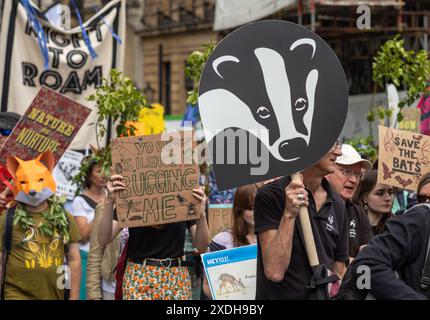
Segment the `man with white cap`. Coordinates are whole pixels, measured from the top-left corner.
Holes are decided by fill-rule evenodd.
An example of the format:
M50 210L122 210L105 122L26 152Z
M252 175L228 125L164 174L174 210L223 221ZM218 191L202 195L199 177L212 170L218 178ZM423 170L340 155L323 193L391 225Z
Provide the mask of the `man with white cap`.
M368 218L365 212L358 206L352 203L351 199L357 187L363 170L370 169L372 165L370 161L363 159L360 155L350 144L342 144L342 155L338 157L335 162L335 172L327 176L327 178L333 188L341 197L345 202L346 210L348 217L349 231L349 255L351 260L357 255L361 248L369 242L373 235L371 226Z

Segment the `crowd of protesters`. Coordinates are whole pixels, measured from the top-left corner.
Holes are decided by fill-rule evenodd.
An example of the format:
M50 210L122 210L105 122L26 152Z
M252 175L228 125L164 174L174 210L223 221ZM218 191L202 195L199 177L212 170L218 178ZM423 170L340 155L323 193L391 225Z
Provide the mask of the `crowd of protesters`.
M36 203L30 196L15 199L15 217L11 224L5 206L13 200L13 194L3 186L0 197L0 228L2 259L0 266L3 299L158 300L192 300L192 282L188 263L183 259L186 230L190 235L197 254L256 244L258 249L256 287L256 299L320 299L310 287L315 273L309 262L299 215L300 207L307 207L319 261L332 274L328 298L339 299L430 299L430 274L429 258L430 210L425 203L430 203L430 173L423 175L416 194L378 183L376 165L365 159L351 146L337 141L321 160L301 173L301 181L293 180L288 176L257 184L240 187L234 193L231 229L224 230L211 239L207 221L208 196L202 188L193 189L193 195L198 202L199 219L155 226L124 229L119 228L115 205L115 195L126 187L121 175L105 176L94 158L87 158L85 189L74 199L69 212L64 209L63 205L49 199L50 194ZM18 119L18 114L0 114L0 140L8 136ZM71 287L58 288L58 267L68 264ZM27 228L30 222L49 228L56 214L62 217L53 234L40 232L35 228ZM357 286L361 266L370 268L371 288ZM206 276L202 275L202 288L205 298L212 299ZM48 168L52 162L47 154L37 160ZM50 251L37 261L41 268L36 268L35 257L43 251ZM35 173L27 172L28 180ZM409 208L406 212L401 206Z

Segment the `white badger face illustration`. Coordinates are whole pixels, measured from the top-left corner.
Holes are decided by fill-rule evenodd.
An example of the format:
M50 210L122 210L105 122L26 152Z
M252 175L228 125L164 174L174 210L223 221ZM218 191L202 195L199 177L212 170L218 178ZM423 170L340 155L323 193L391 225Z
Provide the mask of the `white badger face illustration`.
M237 91L233 84L229 87L222 86L205 92L199 98L200 111L208 144L218 132L230 128L244 129L256 134L273 156L280 161L287 162L298 160L305 149L309 146L315 103L315 95L319 75L318 70L312 69L308 72L303 71L303 81L295 79L291 84L288 74L286 63L280 53L272 49L264 47L254 49L253 57L257 62L261 72L262 81L260 94L247 99ZM223 55L212 62L213 70L221 81L225 80L219 69L221 65L230 64L238 64L245 63L233 55ZM290 47L288 51L292 52L300 46L308 46L312 49L311 60L313 59L316 49L315 40L308 38L296 40Z

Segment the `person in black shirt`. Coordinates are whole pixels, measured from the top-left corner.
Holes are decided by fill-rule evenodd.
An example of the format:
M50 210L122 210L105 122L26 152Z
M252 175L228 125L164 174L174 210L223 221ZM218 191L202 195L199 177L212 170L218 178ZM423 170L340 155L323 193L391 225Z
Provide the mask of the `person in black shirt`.
M350 262L357 255L360 249L368 243L373 236L372 228L367 215L362 208L357 205L352 203L351 199L356 189L362 173L363 169L370 169L372 165L370 161L361 158L359 154L350 144L342 144L342 155L337 158L334 172L326 177L333 188L341 197L345 201L345 205L348 219L349 249Z
M421 287L421 276L429 247L430 225L430 209L425 205L416 205L401 215L388 220L383 233L373 238L366 247L361 250L350 266L338 294L337 299L342 300L365 299L369 292L375 299L390 300L417 300L430 299L430 289ZM369 275L369 280L364 278Z
M258 238L257 277L256 299L311 299L311 292L307 287L313 274L306 252L302 238L302 232L298 215L300 206L308 207L314 237L320 263L325 265L342 278L346 268L345 262L348 258L347 220L343 201L331 188L324 176L333 172L333 166L337 156L341 155L339 140L334 147L316 164L302 172L304 183L298 182L292 182L288 176L266 185L259 190L256 197L254 206L255 228Z
M192 221L175 223L149 227L129 228L129 236L127 252L127 266L125 272L123 286L123 300L191 300L191 280L187 267L183 266L181 257L184 253L185 233L188 228L195 246L200 254L205 252L210 239L205 213L206 196L201 189L194 189L193 194L199 201L197 208L201 215L199 219ZM114 205L115 193L125 188L123 177L119 175L110 176L107 186L108 194L104 204L104 210L99 227L99 241L101 245L106 245L115 238L120 230L118 223L114 219Z

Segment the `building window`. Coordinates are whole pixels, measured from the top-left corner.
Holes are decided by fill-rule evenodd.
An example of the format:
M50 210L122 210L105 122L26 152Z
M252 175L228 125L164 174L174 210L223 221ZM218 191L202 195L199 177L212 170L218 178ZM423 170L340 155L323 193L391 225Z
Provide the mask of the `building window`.
M162 79L163 79L162 83L163 91L162 104L164 105L165 109L165 114L170 115L172 111L171 108L171 63L169 62L163 62L163 75Z

